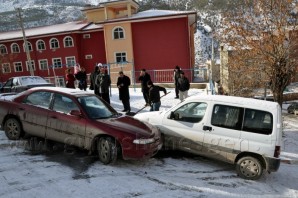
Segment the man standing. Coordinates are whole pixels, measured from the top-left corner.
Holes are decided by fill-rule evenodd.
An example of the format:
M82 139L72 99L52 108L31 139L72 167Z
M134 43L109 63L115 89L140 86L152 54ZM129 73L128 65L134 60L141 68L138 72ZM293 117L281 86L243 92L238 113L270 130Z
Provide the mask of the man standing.
M183 71L181 71L180 74L180 78L178 80L178 86L179 94L179 98L181 102L186 98L188 97L188 91L190 87L190 85L189 81L185 75Z
M99 89L97 85L95 83L96 78L99 73L100 73L99 68L99 66L95 66L94 71L91 73L90 78L90 90L94 90L94 94L99 95Z
M148 80L147 85L149 89L149 103L151 106L150 111L159 111L159 109L161 105L160 97L160 93L158 92L163 91L165 95L167 94L166 89L164 87L156 86L158 85L153 85L153 82Z
M106 101L109 105L110 103L109 90L110 84L111 86L111 81L110 77L107 73L107 70L105 68L101 68L100 74L98 74L96 78L95 83L98 87L99 89L99 93L102 99Z
M149 106L149 99L148 101L149 90L147 86L147 82L150 81L151 81L151 77L150 76L146 71L145 69L142 69L140 74L139 81L141 82L141 86L143 94L144 99L146 104L145 105L145 106Z
M122 112L130 112L131 109L130 106L129 98L130 100L129 91L129 87L131 83L130 78L128 76L124 75L123 71L121 71L120 70L119 75L117 82L117 86L119 89L119 99L122 101L124 109Z
M75 74L76 79L79 81L79 89L82 90L86 91L87 87L87 75L84 67L80 67L80 71L79 72Z
M181 70L179 66L177 65L174 70L174 78L175 88L175 92L176 96L175 99L178 99L179 97L178 82L179 77L180 79L180 74Z

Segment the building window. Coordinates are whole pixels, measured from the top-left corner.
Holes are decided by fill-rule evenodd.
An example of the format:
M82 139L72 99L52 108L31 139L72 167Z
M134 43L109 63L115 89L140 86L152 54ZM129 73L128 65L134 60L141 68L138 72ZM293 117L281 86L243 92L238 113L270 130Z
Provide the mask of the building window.
M85 39L89 39L90 38L90 34L83 34L83 38Z
M11 49L12 53L20 53L20 49L18 44L14 43L11 45Z
M33 70L34 72L36 70L34 61L32 59L31 62L31 67ZM26 67L27 71L30 71L29 67L29 63L30 62L26 61Z
M11 73L10 63L9 65L9 63L6 63L2 64L2 72L5 73Z
M55 68L62 68L62 63L61 58L53 58L52 61L54 69Z
M3 54L7 54L7 49L5 45L0 45L0 53Z
M64 38L64 47L73 47L74 46L72 37L68 36Z
M113 38L116 39L123 39L124 37L124 32L123 28L119 27L116 27L113 31Z
M85 55L85 59L92 59L92 55Z
M59 48L59 41L56 39L54 38L50 40L50 48L53 49Z
M46 43L42 40L38 40L36 43L37 50L45 50L46 49L45 44Z
M126 53L124 52L120 52L115 54L117 64L118 63L127 62Z
M46 59L42 59L40 60L39 61L39 69L42 70L48 70L48 60Z
M67 67L74 66L76 65L76 61L74 56L72 57L66 57L66 65Z
M31 43L27 41L28 49L29 51L33 51L32 44ZM23 45L24 52L26 52L25 43Z
M15 62L14 64L14 68L15 72L22 72L23 71L22 64L21 62Z

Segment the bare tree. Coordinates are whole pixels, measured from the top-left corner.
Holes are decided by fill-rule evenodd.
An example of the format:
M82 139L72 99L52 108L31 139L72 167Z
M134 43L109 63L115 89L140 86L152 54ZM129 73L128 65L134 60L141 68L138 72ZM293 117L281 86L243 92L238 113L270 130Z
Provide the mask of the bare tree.
M229 8L223 15L222 30L220 33L220 40L224 43L230 46L235 53L232 60L230 58L228 64L229 70L232 74L229 80L234 81L244 81L245 83L236 82L238 91L246 87L252 88L256 86L269 86L273 94L274 100L281 105L283 101L283 92L294 76L297 69L297 65L296 61L298 46L297 27L297 6L295 0L239 0L235 1L231 0Z

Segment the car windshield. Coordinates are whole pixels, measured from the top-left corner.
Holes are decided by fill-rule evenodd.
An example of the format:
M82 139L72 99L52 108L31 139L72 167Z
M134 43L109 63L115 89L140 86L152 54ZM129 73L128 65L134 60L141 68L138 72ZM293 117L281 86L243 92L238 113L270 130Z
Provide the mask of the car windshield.
M89 118L94 119L103 119L112 117L118 114L112 107L108 106L97 97L95 96L85 96L83 97L79 97L78 100L81 105L85 111L88 115Z
M43 84L48 82L44 79L38 76L27 76L25 77L20 77L20 81L21 85L26 85L39 84Z

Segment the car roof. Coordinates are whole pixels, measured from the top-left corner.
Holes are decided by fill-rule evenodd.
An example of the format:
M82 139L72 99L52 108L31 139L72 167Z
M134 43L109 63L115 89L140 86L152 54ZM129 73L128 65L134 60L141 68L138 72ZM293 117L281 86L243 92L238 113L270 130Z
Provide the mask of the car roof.
M75 96L88 95L94 95L93 93L77 89L74 89L62 87L36 87L29 89L32 91L40 90L47 91L52 91L57 92L64 93Z
M264 100L260 100L251 98L247 98L234 96L216 95L206 95L200 94L202 95L192 96L185 99L188 101L195 101L199 99L200 100L212 101L217 102L234 105L249 106L253 107L274 108L280 105L276 102L268 101Z

